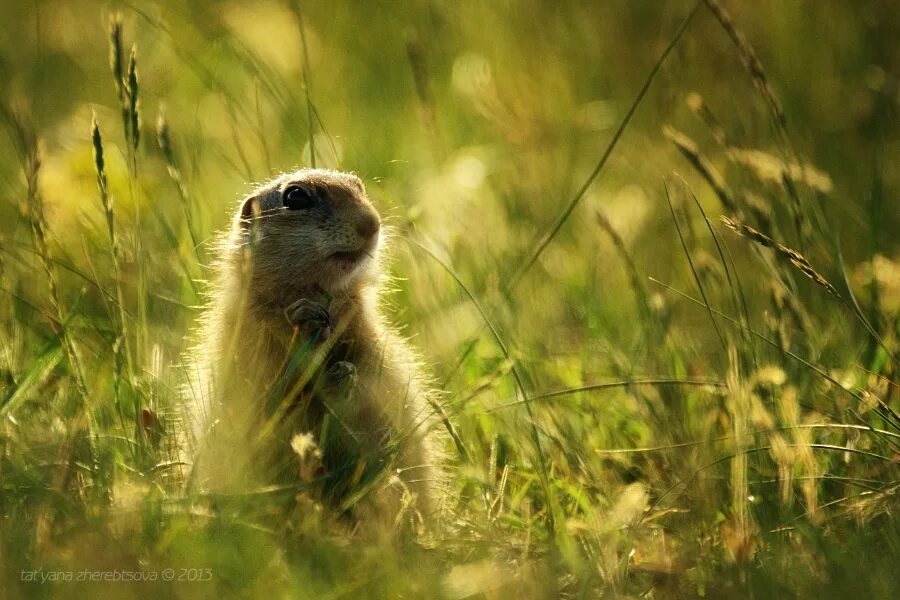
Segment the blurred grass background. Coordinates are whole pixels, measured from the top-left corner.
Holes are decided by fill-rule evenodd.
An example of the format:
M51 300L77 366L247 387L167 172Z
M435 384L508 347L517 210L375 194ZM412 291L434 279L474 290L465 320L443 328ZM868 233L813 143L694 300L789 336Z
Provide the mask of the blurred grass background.
M177 596L408 597L890 597L897 588L900 533L896 520L900 426L896 359L900 302L900 129L900 14L891 0L695 3L641 1L353 2L120 2L0 1L0 113L6 130L0 141L0 583L5 597ZM235 514L208 513L183 491L171 453L186 353L212 258L211 242L254 182L311 163L358 172L394 233L390 251L395 282L388 309L429 364L462 447L448 448L453 483L440 532L418 540L363 542L312 513L272 524L262 492L247 490L250 508ZM22 570L211 568L212 582L44 584L22 581ZM118 257L114 262L91 136L93 115L100 125ZM110 19L121 14L123 88L120 95L110 68ZM802 255L801 259L734 233L718 216L727 215ZM137 113L129 112L127 65L132 44L136 49ZM620 138L616 134L644 83L653 78ZM653 65L674 40L674 47L654 77ZM137 116L137 139L122 124Z

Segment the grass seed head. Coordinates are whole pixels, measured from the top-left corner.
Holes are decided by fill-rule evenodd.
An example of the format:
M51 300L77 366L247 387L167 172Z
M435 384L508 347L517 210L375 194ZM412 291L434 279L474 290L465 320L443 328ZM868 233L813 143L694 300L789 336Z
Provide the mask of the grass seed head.
M124 66L122 38L122 20L120 14L116 14L110 18L109 26L110 64L118 97L121 103L124 103L125 90L123 84L124 80Z
M732 218L723 215L719 218L727 226L741 236L751 240L760 245L773 249L780 257L789 261L792 265L817 284L822 287L830 294L843 301L843 299L832 284L820 273L816 271L807 259L798 252L781 244L759 231Z

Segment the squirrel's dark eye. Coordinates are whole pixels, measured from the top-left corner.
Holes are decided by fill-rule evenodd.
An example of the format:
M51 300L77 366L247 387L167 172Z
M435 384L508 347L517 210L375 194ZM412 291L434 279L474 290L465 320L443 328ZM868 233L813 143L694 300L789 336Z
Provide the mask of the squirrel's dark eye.
M283 205L290 210L301 210L310 208L316 203L316 198L307 190L299 186L293 185L287 187L283 193Z

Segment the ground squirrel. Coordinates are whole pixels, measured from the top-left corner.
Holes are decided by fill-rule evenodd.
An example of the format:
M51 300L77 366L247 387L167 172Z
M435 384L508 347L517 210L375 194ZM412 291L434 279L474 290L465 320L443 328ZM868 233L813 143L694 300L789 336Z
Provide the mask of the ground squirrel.
M226 236L221 241L209 306L202 317L189 401L195 463L192 479L203 489L228 491L258 485L309 483L326 502L352 513L359 498L367 498L360 506L378 506L381 512L427 514L434 510L437 454L428 387L413 351L379 311L380 270L379 251L384 237L379 215L368 199L362 181L353 174L313 168L284 174L262 185L243 201ZM301 456L311 447L322 466L301 473Z

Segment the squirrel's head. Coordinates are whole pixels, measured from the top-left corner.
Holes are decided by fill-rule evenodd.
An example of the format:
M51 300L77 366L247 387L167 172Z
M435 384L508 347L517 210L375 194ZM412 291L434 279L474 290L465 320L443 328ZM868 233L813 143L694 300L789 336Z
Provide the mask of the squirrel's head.
M333 293L348 289L370 278L376 273L381 225L379 214L368 200L363 182L355 175L326 169L307 169L285 174L263 185L243 201L233 226L233 234L239 237L239 245L251 259L252 284L255 291L270 299L289 297L317 288Z

